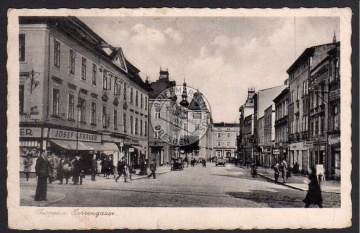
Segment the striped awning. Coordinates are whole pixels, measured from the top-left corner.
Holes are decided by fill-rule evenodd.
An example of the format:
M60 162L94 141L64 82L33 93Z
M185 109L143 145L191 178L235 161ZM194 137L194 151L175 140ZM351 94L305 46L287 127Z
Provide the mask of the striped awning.
M20 147L31 147L40 148L40 144L39 142L34 140L29 140L31 141L27 140L29 141L20 141Z

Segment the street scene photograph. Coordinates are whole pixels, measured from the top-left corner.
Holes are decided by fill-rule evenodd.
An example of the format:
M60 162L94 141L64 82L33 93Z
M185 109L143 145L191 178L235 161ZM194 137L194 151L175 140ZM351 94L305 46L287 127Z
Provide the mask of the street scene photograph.
M266 16L227 17L195 16L123 16L92 16L80 15L58 16L18 16L18 38L19 148L11 156L18 157L19 163L12 172L19 174L19 205L26 207L41 207L43 212L48 207L215 207L240 208L342 208L342 156L352 156L342 153L341 130L344 107L342 103L341 66L342 43L340 17L320 16Z

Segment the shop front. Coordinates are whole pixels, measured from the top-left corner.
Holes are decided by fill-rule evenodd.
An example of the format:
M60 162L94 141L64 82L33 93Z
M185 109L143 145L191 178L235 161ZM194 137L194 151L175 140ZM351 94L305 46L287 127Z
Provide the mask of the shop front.
M101 155L108 155L110 159L114 160L113 155L109 152L119 152L118 148L115 143L111 142L106 142L102 143L102 134L87 133L89 132L66 130L53 128L49 130L47 144L46 148L57 155L66 156L71 159L75 157L75 155L80 155L83 162L85 172L88 173L91 171L91 166L94 153L97 155L98 159L101 159Z
M263 164L263 166L267 167L271 167L272 163L273 163L272 154L271 146L264 146L262 152L263 161L261 161L259 162Z
M328 164L329 164L326 171L329 175L329 178L336 179L341 179L341 147L340 134L331 134L329 135L328 136Z
M290 167L292 167L297 163L299 167L299 170L303 173L309 173L310 169L310 166L312 166L312 160L311 153L309 157L309 150L313 148L313 142L309 141L305 141L303 142L299 142L290 144L289 147L289 155Z
M46 145L46 141L43 141L43 131L47 131L47 129L43 129L40 127L20 127L19 149L20 159L20 171L23 172L24 168L23 163L23 159L24 161L25 157L30 156L32 163L31 168L31 172L35 172L35 168L36 160L40 154L40 150L41 150L43 144Z

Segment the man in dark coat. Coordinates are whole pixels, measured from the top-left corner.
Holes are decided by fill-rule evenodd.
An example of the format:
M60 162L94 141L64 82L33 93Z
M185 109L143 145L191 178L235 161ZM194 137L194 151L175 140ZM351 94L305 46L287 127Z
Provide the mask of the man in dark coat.
M149 164L151 173L152 174L148 175L148 177L149 179L152 175L154 180L155 178L156 180L156 172L155 174L156 168L156 163L154 158L153 160L150 164L150 166Z
M77 185L78 184L82 169L82 165L80 160L80 156L78 155L76 155L73 165L73 185ZM81 181L80 184L82 183Z
M47 201L46 197L47 193L47 179L49 175L49 163L46 157L45 158L46 151L42 151L41 154L38 159L37 159L35 168L36 174L38 178L37 182L37 186L34 200L37 201Z
M116 183L117 181L121 176L122 175L124 175L124 181L126 182L125 164L122 160L119 160L117 164L117 167L118 175L115 179Z

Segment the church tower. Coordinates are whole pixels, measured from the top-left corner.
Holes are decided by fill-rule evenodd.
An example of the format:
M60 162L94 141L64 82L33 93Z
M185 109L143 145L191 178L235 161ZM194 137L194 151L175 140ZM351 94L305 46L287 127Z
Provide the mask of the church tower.
M336 35L334 30L333 43L336 43Z
M166 69L162 70L160 66L160 73L159 80L162 81L169 82L169 74L168 69Z
M180 103L180 105L184 107L188 107L189 106L189 102L187 100L187 87L186 89L187 83L186 85L185 79L183 85L182 99Z

